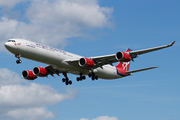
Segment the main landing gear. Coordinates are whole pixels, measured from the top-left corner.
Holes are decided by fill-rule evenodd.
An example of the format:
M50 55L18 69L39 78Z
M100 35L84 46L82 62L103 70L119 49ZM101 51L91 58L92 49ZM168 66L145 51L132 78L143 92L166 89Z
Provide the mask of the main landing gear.
M71 79L70 81L68 77L67 78L67 73L64 72L63 74L65 78L62 79L62 82L65 82L66 85L71 85L72 83Z
M80 77L77 77L77 81L81 81L86 79L86 77L81 74L83 73L80 73Z
M88 76L91 77L92 80L98 80L98 76L96 76L94 72L90 73L89 72Z
M20 64L22 62L20 58L21 57L20 54L16 54L15 57L19 59L15 61L17 62L15 63Z

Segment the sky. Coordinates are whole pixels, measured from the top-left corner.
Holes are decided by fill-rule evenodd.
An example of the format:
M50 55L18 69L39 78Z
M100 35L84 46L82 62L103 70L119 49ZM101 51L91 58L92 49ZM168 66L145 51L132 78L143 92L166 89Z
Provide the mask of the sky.
M0 119L7 120L180 120L180 78L179 76L180 66L179 62L180 58L180 45L179 41L180 37L180 0L116 0L112 1L108 0L1 0L0 3L0 91ZM101 79L94 81L87 77L86 81L76 82L76 76L68 73L68 77L74 82L71 86L66 86L62 81L63 75L54 77L50 76L47 78L42 77L32 81L25 80L21 76L22 70L31 70L37 66L45 67L45 64L22 58L22 63L17 65L15 56L5 49L4 44L9 38L21 38L37 42L80 55L87 57L115 54L119 51L124 51L128 48L133 50L137 50L170 44L171 42L176 41L173 47L168 48L158 51L141 55L132 62L131 61L130 70L138 69L155 66L160 67L156 69L135 73L131 76L114 80L105 80Z

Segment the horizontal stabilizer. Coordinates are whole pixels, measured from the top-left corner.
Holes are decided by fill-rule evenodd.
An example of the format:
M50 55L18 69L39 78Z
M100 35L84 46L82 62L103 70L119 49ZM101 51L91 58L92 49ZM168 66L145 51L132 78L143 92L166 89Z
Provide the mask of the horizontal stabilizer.
M159 67L150 67L148 68L141 69L130 71L126 72L126 74L129 74L137 72L143 71L151 69L157 68Z

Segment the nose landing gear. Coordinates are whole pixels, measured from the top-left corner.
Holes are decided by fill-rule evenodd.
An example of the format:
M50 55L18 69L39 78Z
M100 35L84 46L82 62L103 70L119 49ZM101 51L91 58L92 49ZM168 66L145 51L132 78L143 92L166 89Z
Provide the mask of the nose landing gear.
M19 59L15 61L17 62L15 63L20 64L22 62L20 58L21 57L20 54L16 54L15 57Z

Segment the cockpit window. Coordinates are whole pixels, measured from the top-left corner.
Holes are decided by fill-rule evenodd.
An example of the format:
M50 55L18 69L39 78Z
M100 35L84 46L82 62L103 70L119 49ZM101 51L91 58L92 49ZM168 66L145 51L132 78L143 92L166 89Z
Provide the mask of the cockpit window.
M15 42L15 40L8 40L8 42Z

